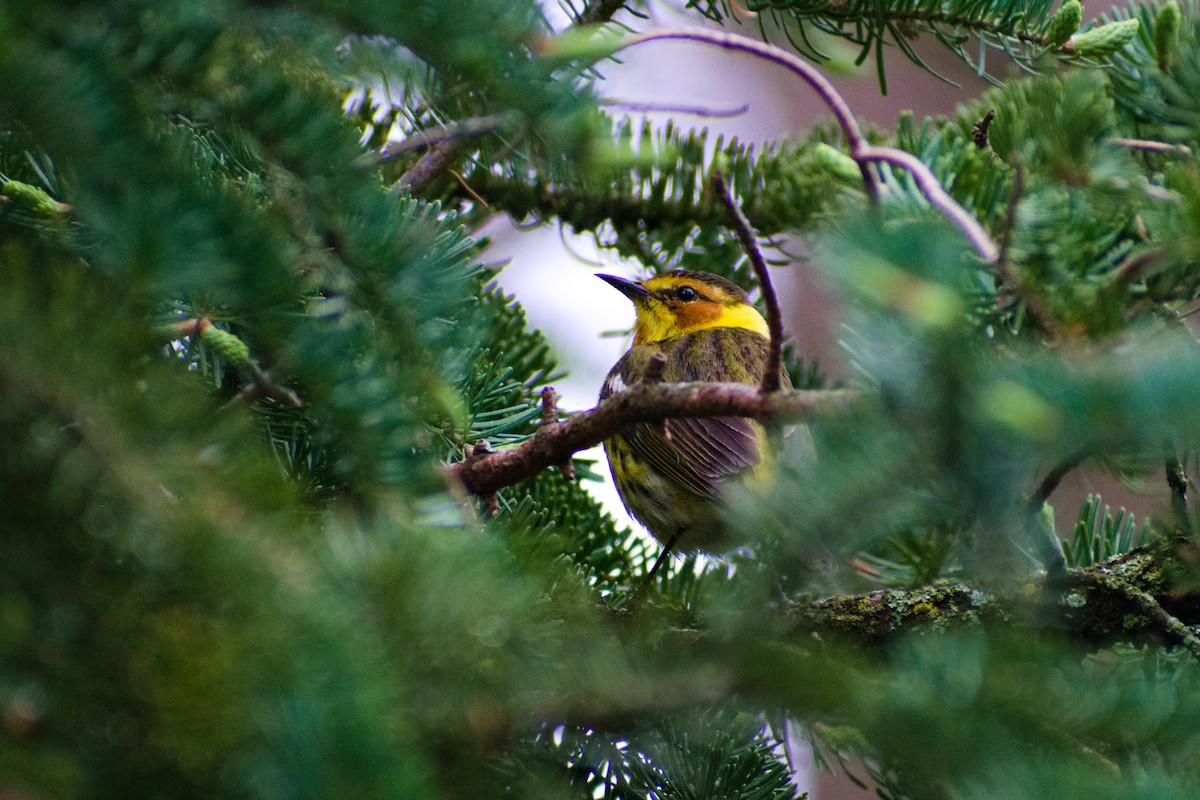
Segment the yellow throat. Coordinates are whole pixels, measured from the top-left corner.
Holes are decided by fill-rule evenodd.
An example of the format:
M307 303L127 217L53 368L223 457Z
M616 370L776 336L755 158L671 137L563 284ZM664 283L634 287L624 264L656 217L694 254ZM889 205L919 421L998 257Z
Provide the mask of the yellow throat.
M747 300L744 292L733 283L717 276L706 273L677 270L637 282L609 275L597 275L623 293L634 303L636 316L633 345L661 342L698 331L713 328L743 328L769 338L769 330L765 319Z

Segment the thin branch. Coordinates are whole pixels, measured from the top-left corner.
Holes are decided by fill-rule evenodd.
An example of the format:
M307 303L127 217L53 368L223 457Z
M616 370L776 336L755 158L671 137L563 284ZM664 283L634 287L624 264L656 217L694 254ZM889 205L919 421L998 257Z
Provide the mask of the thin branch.
M1200 660L1200 639L1193 629L1165 610L1162 606L1150 593L1135 587L1123 581L1117 581L1117 588L1159 627L1163 633L1175 638L1196 658Z
M1043 478L1027 500L1026 507L1031 513L1037 513L1045 504L1067 474L1081 464L1088 456L1087 451L1079 451L1054 466Z
M927 166L914 155L894 148L865 146L852 156L861 162L876 161L888 163L908 170L927 200L947 217L968 239L978 254L989 263L997 263L1000 251L980 223L961 206L947 193Z
M462 175L457 170L451 169L445 170L454 178L468 195L477 203L484 208L490 207L486 200L473 190Z
M1150 152L1167 152L1187 156L1192 154L1191 148L1184 145L1147 140L1118 137L1110 139L1110 143L1127 148Z
M929 202L951 220L968 239L979 255L989 263L995 263L1000 255L997 247L980 224L949 196L926 165L910 153L892 148L871 146L867 141L846 101L819 71L796 55L769 44L736 34L702 28L661 28L637 35L617 45L618 50L646 42L660 40L686 40L703 42L727 49L748 53L785 67L805 80L819 95L833 113L848 142L851 156L858 164L866 192L872 204L877 204L879 195L878 183L871 162L882 161L908 170Z
M1060 336L1061 332L1049 308L1039 295L1029 291L1013 268L1008 256L1017 217L1017 208L1024 191L1024 169L1019 159L1014 156L1012 167L1014 171L1012 189L1006 206L1005 221L1001 234L998 258L995 265L1000 281L1007 286L1023 301L1030 315L1049 335Z
M461 120L434 131L426 131L414 134L401 142L386 146L367 161L368 167L403 154L430 147L429 151L402 175L391 187L400 192L407 191L414 195L420 194L440 174L448 168L457 151L456 145L465 139L486 135L503 127L509 121L505 115L490 115ZM617 11L624 7L625 0L590 0L575 22L576 26L607 22Z
M1170 256L1171 252L1165 248L1159 248L1140 253L1139 255L1128 258L1120 265L1109 281L1109 286L1125 282L1131 282L1137 279L1144 268Z
M1165 461L1165 476L1167 484L1171 491L1172 508L1182 533L1191 538L1193 533L1188 497L1188 490L1189 480L1183 465L1173 450L1168 445Z
M647 112L681 114L706 118L729 118L745 114L750 108L749 103L726 109L717 109L709 107L695 105L625 101L613 98L607 98L600 101L600 105L626 112L641 113Z
M764 394L776 391L780 388L780 373L782 362L782 347L783 333L779 303L771 281L766 263L751 224L739 205L723 175L715 169L709 178L717 197L729 214L735 232L745 252L757 277L766 310L770 342L767 361L759 390Z
M994 108L989 108L982 119L973 126L972 131L972 142L981 150L989 148L989 131L991 123L995 120L996 113Z
M243 366L250 375L251 381L240 390L237 396L229 401L226 405L230 406L239 403L250 404L263 399L269 399L281 404L299 408L303 404L298 395L292 390L278 383L273 376L274 370L264 372L252 359Z
M493 115L469 118L434 129L417 132L400 141L386 143L375 157L376 163L390 160L402 155L426 149L443 143L482 136L494 132L504 126L507 118L500 115Z
M654 40L687 40L703 42L723 48L752 54L785 67L805 80L820 96L833 113L851 148L851 154L858 162L868 196L874 204L878 202L878 180L867 163L858 159L855 154L868 145L849 106L829 81L815 68L794 54L769 44L740 35L702 28L683 27L653 30L635 36L616 45L619 50Z
M1012 166L1013 170L1013 184L1006 206L1004 227L1001 234L997 267L1004 279L1015 289L1015 276L1012 271L1008 258L1009 249L1011 244L1012 233L1016 226L1016 217L1017 207L1024 192L1024 167L1014 153Z
M414 195L420 194L446 169L453 160L457 149L455 141L443 141L435 146L415 163L393 184L392 189L401 192L407 191Z
M1061 545L1056 536L1049 534L1040 523L1039 515L1045 504L1067 474L1085 460L1089 454L1085 449L1070 456L1053 467L1043 478L1027 500L1025 506L1025 523L1032 540L1041 555L1049 577L1058 579L1067 572L1067 564Z
M471 494L485 496L567 460L576 452L597 445L632 423L661 421L670 418L718 416L734 416L758 419L805 417L819 412L848 407L860 397L859 393L848 390L775 392L764 396L752 384L700 383L636 385L603 401L594 408L574 415L554 425L540 427L531 437L516 447L451 464L445 468L447 476L460 484Z
M545 428L558 424L557 393L553 387L547 386L541 391L541 425ZM573 462L569 456L557 464L559 470L566 480L573 481L577 478Z
M274 376L278 367L265 372L253 359L238 364L238 368L248 374L250 381L238 393L225 404L224 408L230 408L240 404L251 404L264 399L272 400L282 405L299 407L303 404L296 392L278 382ZM206 329L213 327L211 320L207 316L180 320L165 327L163 332L175 337L201 336Z

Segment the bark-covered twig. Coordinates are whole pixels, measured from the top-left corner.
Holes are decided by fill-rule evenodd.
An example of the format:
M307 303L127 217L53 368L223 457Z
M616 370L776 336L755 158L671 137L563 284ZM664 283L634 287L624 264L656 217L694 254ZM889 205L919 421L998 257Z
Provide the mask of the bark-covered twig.
M851 405L861 395L851 390L779 392L764 395L753 385L721 383L638 384L603 401L594 408L574 415L554 425L542 426L526 441L515 447L454 463L446 467L446 474L471 494L485 496L568 460L572 454L600 443L628 425L639 422L654 422L670 418L716 416L734 416L760 419L802 417Z
M303 404L299 397L294 391L278 382L274 377L274 370L265 371L252 361L248 361L245 367L251 378L250 382L240 390L238 394L230 403L240 403L249 404L265 399L269 399L281 404L294 407L299 407Z
M558 424L557 394L554 388L547 386L541 391L541 424L543 428ZM569 481L575 481L576 475L573 462L569 456L556 465L563 476Z
M1082 463L1088 456L1088 451L1078 451L1062 461L1049 470L1029 497L1026 503L1027 510L1031 513L1038 513L1054 492L1067 474Z
M1171 500L1172 508L1181 532L1190 538L1194 535L1189 506L1188 493L1189 479L1182 463L1168 444L1165 460L1165 478L1171 493Z
M989 135L989 131L991 124L995 119L996 113L993 108L989 108L983 117L972 127L972 141L981 150L990 148Z
M1025 502L1025 524L1035 548L1040 554L1049 577L1056 579L1064 575L1067 570L1067 563L1060 543L1057 538L1045 529L1040 519L1040 515L1045 504L1067 474L1085 460L1090 454L1086 451L1078 451L1053 467L1042 479Z
M869 146L865 145L851 152L851 156L861 163L882 162L901 167L908 171L929 203L944 215L965 235L979 255L989 263L996 263L1000 255L999 249L979 222L972 216L947 193L927 166L915 156L907 152L893 148Z
M489 134L503 127L507 120L501 114L467 119L451 124L439 131L433 131L416 134L403 142L384 149L375 159L385 160L401 153L429 146L433 148L426 153L395 182L392 188L401 192L407 191L414 195L420 194L439 175L449 167L458 151L458 146L463 140ZM576 26L607 22L618 11L624 6L624 0L590 0L574 23Z
M407 191L414 195L420 194L448 167L453 160L457 150L458 141L441 141L426 153L403 174L391 187L395 190L401 192Z
M1012 162L1013 174L1013 182L1010 194L1006 204L1004 226L1001 233L999 248L999 257L997 261L997 268L1003 279L1015 288L1015 278L1008 257L1013 232L1016 226L1017 208L1024 192L1024 169L1019 159L1014 153Z
M421 131L413 134L400 141L387 143L374 158L376 163L389 160L402 155L433 147L443 143L482 136L495 132L505 125L506 117L499 115L491 115L464 119L438 128Z
M1060 336L1061 332L1050 309L1038 294L1029 290L1013 267L1009 257L1010 247L1017 220L1017 209L1024 192L1025 170L1019 159L1014 154L1011 165L1013 170L1013 183L1006 206L1004 227L1001 232L998 257L994 263L1001 284L1007 286L1018 298L1024 302L1030 316L1051 336Z
M766 365L760 388L761 393L776 392L780 387L780 371L782 363L783 334L780 307L771 281L766 263L751 224L739 205L722 173L716 169L711 173L710 181L719 200L728 212L735 232L749 260L758 281L766 310L770 343Z
M464 462L458 462L465 465L476 462L493 453L489 442L485 440L476 441L468 450ZM499 502L495 490L477 493L482 499L486 512L491 516L496 516L499 512Z
M1125 283L1131 283L1140 278L1145 268L1165 259L1173 255L1167 248L1156 248L1128 258L1119 266L1108 282L1110 286Z
M1156 152L1173 153L1184 156L1191 155L1191 148L1184 145L1148 140L1114 137L1108 141L1115 145L1148 152Z

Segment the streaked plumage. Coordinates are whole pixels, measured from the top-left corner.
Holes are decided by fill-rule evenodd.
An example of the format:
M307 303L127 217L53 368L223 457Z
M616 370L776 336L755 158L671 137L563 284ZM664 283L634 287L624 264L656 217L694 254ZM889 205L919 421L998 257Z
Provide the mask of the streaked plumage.
M628 510L661 541L684 550L720 550L727 544L714 503L725 483L752 471L762 463L766 436L760 424L742 417L672 419L663 424L634 424L604 443L616 486ZM770 347L766 323L735 284L712 274L679 270L636 283L609 276L600 276L633 300L637 313L634 344L611 370L599 395L602 399L644 380L657 353L666 357L659 381L760 383ZM786 371L780 371L783 388L792 386Z

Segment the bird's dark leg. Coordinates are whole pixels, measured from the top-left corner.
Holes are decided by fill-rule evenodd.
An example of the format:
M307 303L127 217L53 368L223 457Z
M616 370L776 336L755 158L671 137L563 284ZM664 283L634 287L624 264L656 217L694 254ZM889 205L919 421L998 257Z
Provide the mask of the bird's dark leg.
M648 587L659 570L672 552L673 547L681 536L683 532L682 528L676 530L664 545L659 555L651 569L646 575L641 583L630 598L629 603L630 606L634 605L640 598L643 593Z

